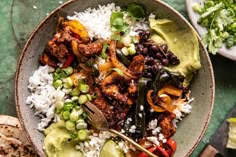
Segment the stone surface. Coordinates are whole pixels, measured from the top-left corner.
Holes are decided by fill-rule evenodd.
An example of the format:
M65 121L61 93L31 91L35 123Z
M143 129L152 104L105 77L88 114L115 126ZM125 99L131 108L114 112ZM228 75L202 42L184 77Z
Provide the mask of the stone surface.
M0 114L4 114L16 116L15 106L14 101L14 78L17 61L24 44L30 34L37 25L47 14L66 0L49 0L45 1L25 0L0 0L0 18L1 22L0 27L0 32L1 36L0 43L0 94ZM236 62L229 60L218 55L212 56L211 54L211 58L214 69L215 77L216 88L215 103L210 123L206 132L203 138L197 148L191 156L194 157L198 155L202 150L216 130L219 126L223 119L236 103L236 97L235 99L236 91L236 73L235 75ZM172 6L176 9L182 14L187 17L184 0L163 0Z

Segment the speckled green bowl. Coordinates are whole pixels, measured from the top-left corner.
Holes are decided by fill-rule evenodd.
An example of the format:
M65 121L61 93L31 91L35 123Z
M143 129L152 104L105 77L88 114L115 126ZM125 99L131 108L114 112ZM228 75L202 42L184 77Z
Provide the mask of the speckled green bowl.
M73 0L64 4L55 10L43 20L35 30L24 47L18 65L15 83L15 99L19 118L26 132L27 136L35 147L40 156L45 156L42 147L42 143L44 138L43 134L37 131L37 124L40 120L34 116L34 110L29 108L26 104L26 97L30 94L27 88L29 78L38 67L38 56L42 53L46 43L52 38L56 25L58 17L61 16L73 15L73 11L82 11L88 7L96 7L100 4L104 4L114 2L122 6L135 1L144 4L148 12L152 12L163 18L168 18L175 21L184 28L189 28L193 29L191 25L176 11L161 1L147 0L95 0ZM192 113L186 117L184 119L179 125L177 129L177 132L174 137L177 143L177 150L175 154L176 157L180 157L189 156L201 139L208 125L210 119L213 106L215 90L213 71L212 66L207 52L201 44L201 52L200 54L202 67L195 76L191 85L192 95L195 99L193 104Z

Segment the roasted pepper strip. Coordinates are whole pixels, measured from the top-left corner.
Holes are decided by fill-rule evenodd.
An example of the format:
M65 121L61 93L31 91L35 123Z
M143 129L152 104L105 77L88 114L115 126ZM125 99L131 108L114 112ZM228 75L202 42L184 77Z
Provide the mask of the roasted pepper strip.
M123 54L120 50L116 49L118 50L116 51L118 59L126 66L129 66L131 62L130 61L127 57L123 55Z
M62 67L62 68L66 68L71 65L71 64L73 61L75 57L73 54L70 54L67 58Z
M176 109L176 106L172 105L172 99L167 94L163 94L159 96L158 95L156 101L158 105L165 109L166 110L170 112L173 112L174 109Z
M67 21L63 22L63 26L66 27L67 27L74 33L80 36L80 37L85 43L89 41L89 38L88 33L86 29L79 21L75 20L69 20L71 21Z
M151 94L153 93L153 90L149 90L147 94L147 101L153 110L157 112L162 112L167 111L165 109L159 106L156 106L153 102Z
M169 155L167 151L163 148L159 146L155 146L147 150L155 154L157 154L161 156L162 157L169 157ZM138 153L138 157L149 157L149 155L143 152L139 154ZM158 153L155 153L156 152Z
M137 138L142 138L145 132L145 112L144 108L145 96L145 88L147 85L148 81L151 81L148 79L144 78L140 78L138 82L138 97L136 101L135 116L135 123L136 129L135 136L137 136Z
M177 145L176 146L176 141L170 138L169 138L166 143L170 149L171 150L167 151L171 157L174 153L175 153Z
M110 52L111 61L114 67L120 69L124 72L124 74L131 78L135 79L138 77L134 75L135 74L123 65L125 64L123 64L117 59L116 52L116 41L112 40L110 43L110 49L109 54Z
M165 86L161 88L158 92L158 96L160 96L162 94L166 94L176 96L178 97L182 95L182 89L177 88L171 85L165 85Z

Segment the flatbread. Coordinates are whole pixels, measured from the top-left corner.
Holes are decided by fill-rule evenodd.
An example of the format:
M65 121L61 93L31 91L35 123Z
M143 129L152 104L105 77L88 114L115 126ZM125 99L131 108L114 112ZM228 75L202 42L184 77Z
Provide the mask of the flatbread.
M32 147L31 146L30 142L29 142L24 134L23 130L21 127L18 119L14 117L2 115L0 115L0 157L33 157L37 156Z

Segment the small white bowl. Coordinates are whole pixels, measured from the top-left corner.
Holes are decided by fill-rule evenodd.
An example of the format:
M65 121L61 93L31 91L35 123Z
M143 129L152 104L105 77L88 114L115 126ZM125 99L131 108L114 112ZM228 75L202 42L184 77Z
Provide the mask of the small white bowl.
M199 14L195 13L192 8L192 6L194 3L198 3L203 4L204 0L186 0L186 7L189 18L192 24L195 28L199 34L201 36L207 32L206 28L203 27L198 24L197 21L199 18ZM227 47L226 49L225 43L221 49L220 47L218 54L219 54L223 56L232 60L235 60L236 62L236 46L234 46L228 49Z

